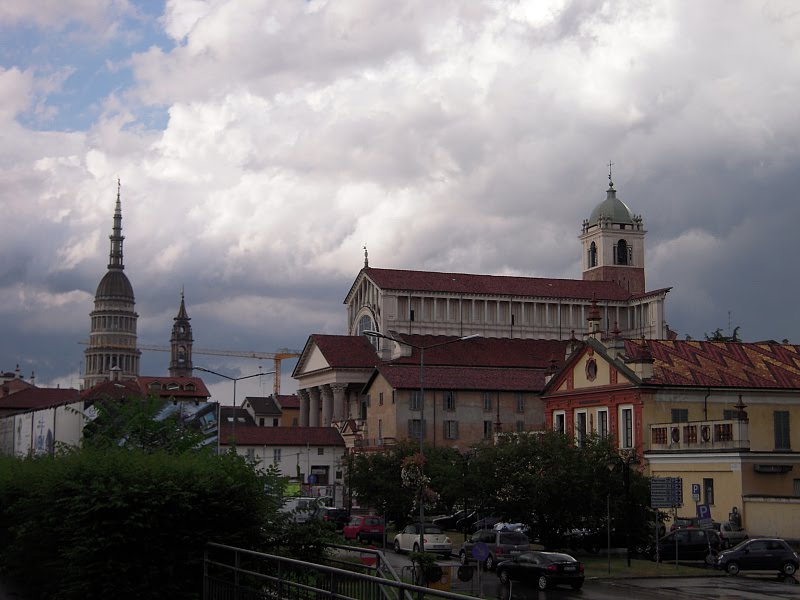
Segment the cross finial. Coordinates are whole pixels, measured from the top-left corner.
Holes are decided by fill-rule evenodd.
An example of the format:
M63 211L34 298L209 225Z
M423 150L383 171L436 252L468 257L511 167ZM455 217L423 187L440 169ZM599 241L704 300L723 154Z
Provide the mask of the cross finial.
M368 252L366 244L363 246L364 254L364 266L365 268L369 267L368 258Z
M608 178L609 180L609 187L613 189L612 172L613 161L609 160L608 166L609 170Z

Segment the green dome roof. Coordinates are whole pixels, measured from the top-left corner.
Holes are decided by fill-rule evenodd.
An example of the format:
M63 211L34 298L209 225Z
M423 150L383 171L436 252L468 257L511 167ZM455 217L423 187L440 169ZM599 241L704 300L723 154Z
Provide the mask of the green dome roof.
M626 204L616 197L616 191L612 185L607 191L607 198L594 208L588 221L589 226L597 225L601 217L610 217L612 224L634 224L633 214Z

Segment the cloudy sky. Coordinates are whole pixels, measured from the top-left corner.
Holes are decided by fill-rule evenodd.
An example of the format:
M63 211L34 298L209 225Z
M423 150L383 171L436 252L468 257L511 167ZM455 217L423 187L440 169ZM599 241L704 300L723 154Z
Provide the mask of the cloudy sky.
M78 386L95 288L106 270L117 180L121 178L126 271L136 292L140 343L167 345L183 287L197 347L269 352L284 347L300 349L311 333L345 333L344 297L363 263L365 243L373 267L580 278L580 225L606 194L609 159L619 196L645 220L648 288L672 286L667 305L667 323L683 337L739 325L744 340L800 340L797 227L800 222L800 13L792 0L619 1L295 0L41 0L0 3L0 340L0 370L35 371L38 385ZM270 363L195 355L195 362L236 376L271 369ZM168 353L145 353L142 374L166 375ZM282 391L296 388L286 372Z

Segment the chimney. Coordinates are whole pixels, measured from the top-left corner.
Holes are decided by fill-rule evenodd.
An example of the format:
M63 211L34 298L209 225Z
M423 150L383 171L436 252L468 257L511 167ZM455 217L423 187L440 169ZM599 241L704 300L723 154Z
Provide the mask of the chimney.
M617 322L615 322L611 340L607 347L608 352L612 359L619 360L624 360L625 346L623 338L621 337Z
M650 351L646 340L643 337L640 344L635 345L634 355L626 359L625 362L634 372L636 376L643 380L649 379L653 377L655 360Z

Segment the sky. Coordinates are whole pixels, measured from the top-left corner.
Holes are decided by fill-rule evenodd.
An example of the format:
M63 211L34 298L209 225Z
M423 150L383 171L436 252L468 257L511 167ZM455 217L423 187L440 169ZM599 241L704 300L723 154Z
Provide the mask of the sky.
M800 223L800 12L793 0L616 1L300 0L39 0L0 3L0 371L35 372L37 385L79 387L95 289L106 271L117 181L121 181L125 267L135 292L139 343L167 346L183 289L197 348L267 352L302 348L311 333L346 334L345 296L363 264L366 245L371 267L566 278L581 278L580 224L605 197L610 160L618 196L645 221L647 289L669 287L666 320L681 339L736 327L744 341L772 339L800 343L797 228ZM237 377L273 369L270 361L194 355L194 363ZM141 375L167 375L169 353L144 352ZM256 377L240 383L238 401L246 394L270 394L272 378ZM233 394L229 380L204 378L218 399ZM293 361L285 361L281 392L294 392Z

